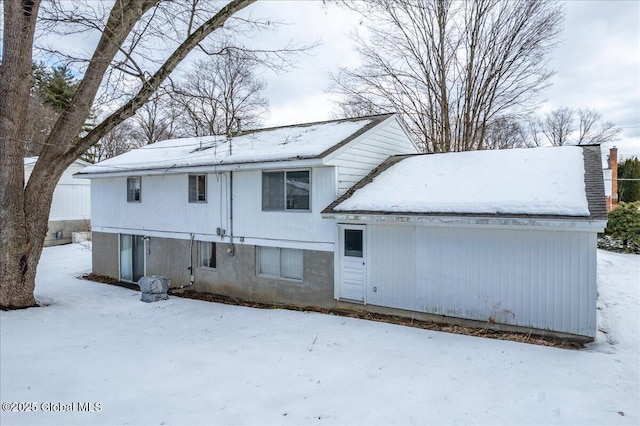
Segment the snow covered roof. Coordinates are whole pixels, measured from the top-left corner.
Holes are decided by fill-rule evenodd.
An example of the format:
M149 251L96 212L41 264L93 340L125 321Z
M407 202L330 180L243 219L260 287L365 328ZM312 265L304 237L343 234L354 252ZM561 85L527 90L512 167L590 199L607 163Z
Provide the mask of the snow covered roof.
M588 217L592 219L606 219L606 209L604 203L604 188L600 163L599 146L569 146L500 150L495 150L393 157L379 167L326 209L323 213L422 215L536 216Z
M163 170L187 167L232 165L248 163L275 162L322 158L393 115L392 114L304 124L249 131L232 137L220 136L195 137L166 140L131 151L88 167L78 174L87 176L108 173L153 170Z

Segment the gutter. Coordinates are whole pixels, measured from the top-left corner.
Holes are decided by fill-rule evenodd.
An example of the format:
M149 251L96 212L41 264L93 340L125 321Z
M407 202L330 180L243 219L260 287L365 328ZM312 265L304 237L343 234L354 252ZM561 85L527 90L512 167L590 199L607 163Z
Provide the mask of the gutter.
M297 158L293 159L285 159L247 163L225 164L213 164L194 166L166 167L166 166L154 168L141 169L118 167L123 170L90 173L80 172L73 174L73 178L78 179L108 178L115 177L162 175L193 173L214 173L249 170L260 170L296 168L306 168L324 165L322 158Z
M568 231L574 231L603 232L607 222L606 220L597 220L579 217L573 218L567 217L557 218L517 217L496 217L439 215L435 216L423 215L417 216L398 214L386 214L347 212L333 212L322 212L322 218L348 222L356 222L381 223L391 225L402 225L410 224L426 226L491 228L512 229L530 229L531 227L546 228Z

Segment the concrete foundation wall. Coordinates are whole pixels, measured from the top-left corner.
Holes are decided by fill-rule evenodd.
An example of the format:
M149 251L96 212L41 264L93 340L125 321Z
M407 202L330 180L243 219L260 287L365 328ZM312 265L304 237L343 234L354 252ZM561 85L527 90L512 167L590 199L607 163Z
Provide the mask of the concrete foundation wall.
M48 226L48 230L45 239L45 247L72 243L72 233L77 232L88 231L90 228L90 222L87 220L63 220L59 221L49 221ZM57 238L56 236L56 232L61 232L61 238L59 233Z
M334 298L334 261L332 252L304 250L303 255L303 280L299 281L260 276L256 272L256 246L235 244L235 251L233 255L228 254L231 244L216 243L216 268L202 268L197 266L197 242L193 243L193 268L195 283L191 290L221 295L257 302L331 308L337 304ZM190 240L183 240L153 237L146 243L145 250L146 275L161 275L172 279L171 287L175 288L188 284L190 279L189 266ZM119 234L93 232L93 273L119 279L118 242Z
M167 277L171 279L171 287L177 287L189 284L190 274L188 268L189 266L190 240L183 240L152 237L147 242L145 247L146 271L147 276L154 275Z
M204 268L195 268L195 291L217 294L258 302L278 304L289 304L303 306L331 307L335 306L333 284L333 252L304 250L303 255L303 280L299 281L260 276L256 275L256 247L248 245L235 245L235 255L230 256L227 251L229 244L216 244L217 265L216 269Z
M92 271L94 274L101 275L116 279L119 279L119 258L118 251L119 247L118 242L118 234L114 234L97 232L92 232Z

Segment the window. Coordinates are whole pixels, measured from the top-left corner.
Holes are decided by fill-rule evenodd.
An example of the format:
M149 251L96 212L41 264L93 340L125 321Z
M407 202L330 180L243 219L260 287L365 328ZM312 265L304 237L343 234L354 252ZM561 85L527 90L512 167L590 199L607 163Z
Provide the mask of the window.
M216 243L210 242L198 241L198 245L197 249L198 253L198 267L212 268L216 268Z
M200 175L189 175L189 183L188 187L189 191L189 203L206 203L206 177L205 173Z
M363 231L354 229L344 229L344 255L350 257L363 257Z
M262 202L263 210L291 210L310 211L310 173L307 169L306 171L293 171L263 172L262 179Z
M303 251L296 249L277 248L269 247L257 247L257 254L258 274L262 275L299 280L303 280Z
M141 202L141 177L127 177L127 202Z

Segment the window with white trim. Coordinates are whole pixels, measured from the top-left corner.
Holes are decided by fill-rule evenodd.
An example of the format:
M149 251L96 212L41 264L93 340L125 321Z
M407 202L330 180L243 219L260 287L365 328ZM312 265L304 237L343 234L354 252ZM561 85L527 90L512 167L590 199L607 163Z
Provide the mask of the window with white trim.
M266 211L310 211L310 170L298 170L296 171L288 171L266 172L262 172L262 209Z
M258 275L275 277L299 280L303 280L303 250L295 249L268 247L257 247L257 271Z
M198 267L209 268L216 268L216 244L212 242L198 241L197 247L198 263Z
M127 202L141 202L141 177L127 177Z
M206 203L206 186L207 178L206 174L200 174L198 175L189 175L188 179L189 179L188 185L189 199L189 203Z

